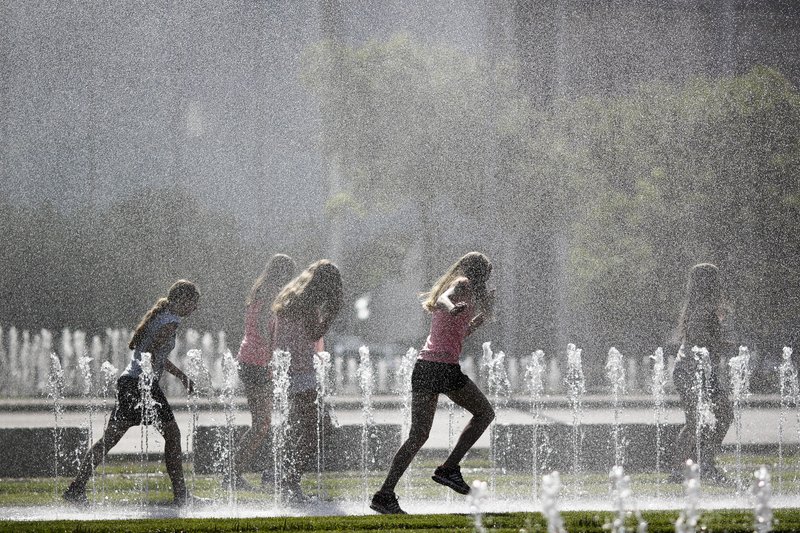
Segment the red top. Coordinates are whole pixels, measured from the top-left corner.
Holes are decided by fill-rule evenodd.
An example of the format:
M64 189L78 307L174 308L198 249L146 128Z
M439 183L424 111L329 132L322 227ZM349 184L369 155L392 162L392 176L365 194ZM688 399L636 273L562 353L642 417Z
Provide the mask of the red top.
M467 336L467 332L470 322L475 315L475 302L471 296L464 299L453 299L453 304L463 300L467 305L466 309L454 316L445 309L437 309L433 312L430 333L423 348L419 354L419 359L452 364L458 364L464 338Z
M273 350L268 339L263 336L260 324L260 318L262 310L266 302L257 299L246 308L245 319L244 337L242 340L238 354L238 359L241 363L267 367L269 365ZM271 332L274 332L274 326L275 318L271 313L268 319L268 326Z

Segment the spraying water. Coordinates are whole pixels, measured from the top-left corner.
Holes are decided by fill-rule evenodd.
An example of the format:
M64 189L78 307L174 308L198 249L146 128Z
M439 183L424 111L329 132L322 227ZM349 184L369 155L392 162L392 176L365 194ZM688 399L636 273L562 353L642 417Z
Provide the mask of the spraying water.
M735 452L736 460L736 484L737 496L743 493L743 482L741 446L741 434L743 405L746 401L750 394L750 354L748 348L744 346L740 346L739 351L739 355L731 358L728 363L729 367L730 375L729 379L733 398L734 424L736 440L736 448Z
M582 367L581 350L573 344L568 344L567 351L567 375L565 379L568 390L572 412L572 437L573 459L573 473L576 479L576 492L580 493L583 489L583 484L581 474L580 453L582 445L582 423L583 409L582 404L585 393L585 380Z
M412 375L414 366L418 357L418 351L412 347L402 357L397 371L396 392L400 395L401 401L401 439L403 443L410 435L411 421ZM411 475L404 476L404 484L405 496L408 497L412 493L411 479Z
M544 383L543 378L546 367L544 359L545 355L542 350L537 350L532 354L525 371L525 381L530 397L530 411L533 419L532 430L531 457L532 455L532 496L534 501L538 500L539 496L538 491L539 467L539 427L541 420L541 401L544 391Z
M330 394L331 384L331 355L327 352L323 351L317 353L314 359L314 366L316 374L316 399L317 423L316 427L317 439L317 494L319 499L323 500L322 473L325 467L325 444L326 440L324 419L326 406Z
M659 346L653 355L650 356L653 361L651 392L653 398L655 423L656 427L656 476L660 481L661 461L663 451L661 442L665 403L665 389L667 382L667 376L664 358L663 349ZM657 495L660 495L660 486L657 486Z
M92 358L85 356L81 356L78 360L78 365L80 373L83 379L83 385L81 395L87 406L88 404L86 425L87 433L87 439L82 450L76 450L76 457L79 465L80 457L84 456L91 447L93 442L93 426L94 404L90 401L92 392L93 379L91 365ZM92 493L96 494L96 479L95 466L97 465L92 464L92 470L91 481Z
M468 505L473 518L475 531L478 533L486 533L486 529L483 525L482 518L483 514L482 509L485 504L488 494L487 483L476 479L472 482L470 491L466 499Z
M792 407L796 409L800 406L800 385L798 382L798 373L792 362L791 358L793 353L792 348L788 347L784 347L782 353L782 361L779 367L780 391L780 410L778 444L778 494L782 493L783 485L783 476L785 468L784 461L783 445L784 441L784 428L789 411Z
M289 372L291 357L291 353L280 350L275 350L271 363L273 371L273 409L279 416L278 423L274 424L275 418L273 416L273 447L274 495L275 505L279 506L282 502L283 493L282 489L284 473L284 467L287 457L286 445L289 431L289 404L288 393L290 382Z
M547 533L567 533L559 509L559 498L561 487L560 475L556 470L550 474L543 476L542 483L542 512L547 521Z
M605 366L607 379L611 385L613 402L614 419L613 432L612 432L614 448L615 465L620 466L624 466L623 447L621 440L620 417L621 408L620 405L620 397L625 391L625 369L622 355L616 348L612 347L608 353L607 361Z
M716 417L713 410L709 388L709 380L705 377L710 375L713 370L708 350L705 348L694 346L692 350L695 363L695 392L697 396L697 403L696 407L697 417L697 421L695 431L696 451L700 469L703 468L702 449L703 434L706 430L711 431L716 425Z
M630 516L634 516L637 522L636 533L647 533L647 525L634 502L630 485L630 477L624 474L624 470L622 466L617 465L611 468L609 475L611 485L615 511L615 516L610 528L611 533L626 533L630 530L625 525L627 520Z
M103 377L103 386L101 391L103 415L103 426L106 427L108 421L107 400L112 390L112 384L117 376L118 370L115 366L108 361L104 361L101 367L100 371ZM103 473L101 479L101 501L105 502L106 497L105 490L106 475L105 470L106 452L104 440L104 448L101 463L103 467Z
M370 451L370 441L374 436L374 422L372 401L373 387L373 371L368 347L362 345L359 349L359 355L360 361L357 373L362 395L362 410L363 420L361 440L362 499L364 502L368 501L369 488L368 479L369 464L371 460Z
M212 387L210 374L202 359L202 352L198 349L192 349L187 352L185 366L187 376L193 381L195 386L193 391L187 391L187 401L190 414L189 429L186 436L186 450L191 450L190 445L195 439L198 425L199 415L199 401L204 391L209 392ZM196 474L192 468L190 482L190 490L194 492L196 484Z
M510 388L505 365L505 354L501 351L496 354L491 351L491 342L484 342L482 346L482 353L481 366L487 377L487 384L492 406L496 413L507 404ZM489 437L490 441L489 452L491 470L489 487L491 491L495 491L497 465L502 463L503 456L499 461L497 456L504 453L505 447L499 446L497 442L497 417L489 428Z
M687 460L685 468L685 479L684 483L685 491L685 505L678 518L675 525L675 529L676 533L696 533L699 520L699 516L698 505L700 497L700 470L697 464L690 460Z
M225 350L222 359L222 367L223 385L220 394L220 402L224 405L225 423L224 445L221 451L221 460L223 464L223 479L227 480L226 490L229 504L236 505L235 475L236 470L235 459L236 442L235 437L235 390L238 373L238 362L229 350Z
M771 477L767 467L762 465L759 469L754 472L754 482L752 488L752 494L754 506L754 527L756 533L768 533L772 531L773 513L770 504L770 500L772 492Z
M63 417L64 383L64 375L60 360L55 353L51 353L50 358L51 362L48 383L48 397L52 400L52 404L55 422L53 429L54 453L54 478L58 480L62 436L61 425ZM54 497L58 497L59 488L54 483Z
M149 452L149 427L160 423L156 416L156 412L157 402L153 399L152 392L152 388L154 380L152 365L152 355L149 353L141 353L141 358L140 362L141 372L138 379L140 394L140 400L136 407L141 409L142 417L142 421L140 427L140 463L142 474L143 491L145 495L145 501L149 499L149 477L146 470L146 463Z

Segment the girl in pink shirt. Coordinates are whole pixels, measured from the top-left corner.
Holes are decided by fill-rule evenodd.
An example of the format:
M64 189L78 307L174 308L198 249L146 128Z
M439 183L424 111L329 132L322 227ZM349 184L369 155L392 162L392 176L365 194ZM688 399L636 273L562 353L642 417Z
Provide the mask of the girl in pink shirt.
M486 256L477 252L470 252L458 260L434 285L430 291L424 294L423 308L432 313L431 330L412 372L412 418L409 437L397 452L382 487L373 497L370 507L381 514L406 514L399 506L394 490L397 483L427 439L431 428L440 393L449 397L453 402L469 411L473 416L460 436L450 455L442 465L436 468L432 479L462 494L468 494L470 489L461 476L459 463L496 416L487 398L461 370L459 361L463 340L483 323L491 307L492 294L486 289L486 282L491 272L491 264Z
M274 318L271 313L270 308L275 297L282 287L293 278L296 268L294 260L287 255L276 254L269 261L260 275L253 284L246 302L244 336L237 356L239 364L239 376L244 386L245 393L253 424L240 439L237 445L232 478L235 488L242 490L254 489L242 476L242 472L252 465L256 453L260 450L267 435L271 422L272 400L272 383L270 365L273 347Z
M343 304L342 278L337 266L324 259L313 263L284 287L276 297L272 305L272 311L275 317L274 348L290 353L288 398L289 412L288 460L284 466L281 489L283 498L290 504L301 504L308 501L308 497L302 492L300 484L302 473L310 469L316 448L317 428L317 387L314 360L322 338L326 333L337 316ZM331 427L330 418L326 415L324 423L328 432Z

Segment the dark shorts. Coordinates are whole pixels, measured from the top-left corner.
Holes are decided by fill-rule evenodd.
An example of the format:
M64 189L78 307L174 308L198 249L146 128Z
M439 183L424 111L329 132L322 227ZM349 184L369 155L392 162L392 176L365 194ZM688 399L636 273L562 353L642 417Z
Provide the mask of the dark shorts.
M461 371L460 365L438 362L429 361L419 359L415 365L412 374L412 391L436 393L445 393L455 391L460 389L470 382L470 378Z
M272 386L271 371L269 367L262 366L244 363L240 363L239 370L239 377L243 384L246 398L252 409L255 407L265 406L267 402L270 402L273 394Z
M123 376L117 380L117 402L109 417L133 426L142 424L142 418L141 395L138 378ZM151 390L152 397L155 403L155 410L156 420L162 425L175 420L174 413L158 383L154 383Z
M672 376L674 385L678 395L687 420L695 420L698 401L696 367L695 362L688 358L676 361ZM714 370L701 374L701 383L709 398L712 403L714 413L717 418L729 418L732 408L726 391L721 384Z

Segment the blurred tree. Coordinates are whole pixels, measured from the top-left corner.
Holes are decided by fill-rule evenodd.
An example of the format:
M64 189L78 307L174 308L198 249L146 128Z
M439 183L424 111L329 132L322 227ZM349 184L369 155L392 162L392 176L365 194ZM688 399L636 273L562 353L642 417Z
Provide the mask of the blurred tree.
M322 147L330 159L337 159L342 180L342 190L369 211L388 212L409 201L417 206L422 228L423 254L428 264L423 267L429 279L434 271L430 261L435 249L435 227L443 211L452 211L450 204L470 215L480 214L486 195L484 164L491 128L488 112L486 66L478 60L444 47L425 47L401 35L383 43L371 42L356 50L330 39L308 49L304 56L303 79L319 98L322 115L328 126Z
M598 325L593 334L605 347L627 339L638 350L648 350L657 342L663 342L676 317L688 268L695 262L713 261L723 268L741 339L766 349L785 341L799 306L797 289L800 278L791 265L798 252L799 215L796 199L800 190L800 95L777 71L758 67L743 77L693 81L682 88L651 84L627 96L604 100L586 100L573 107L567 117L574 140L585 148L592 177L576 175L569 178L581 192L585 209L573 226L572 268L575 284L573 306L587 306Z

